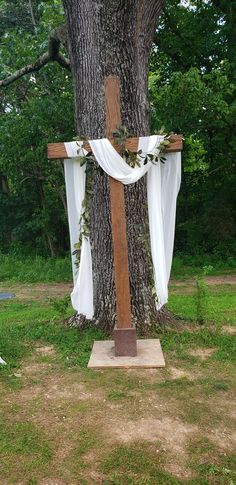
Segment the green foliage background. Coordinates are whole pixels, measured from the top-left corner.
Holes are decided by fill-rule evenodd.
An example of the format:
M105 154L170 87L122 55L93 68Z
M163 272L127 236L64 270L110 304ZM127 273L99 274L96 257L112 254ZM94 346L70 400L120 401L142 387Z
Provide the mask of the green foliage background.
M236 251L235 237L236 183L235 166L236 144L235 117L236 113L235 86L236 59L235 48L236 34L235 1L186 1L168 0L155 37L150 66L150 78L151 122L152 130L159 130L163 125L167 130L185 134L185 146L183 157L183 178L178 206L176 236L176 251L190 254L211 253L220 258L232 258ZM49 64L39 72L22 78L13 84L0 90L0 251L47 256L63 255L68 248L68 235L63 167L59 162L48 161L46 157L46 146L48 142L73 139L74 135L73 100L70 74L55 64ZM49 31L64 22L60 0L41 1L33 0L34 23L30 14L28 1L0 0L0 50L1 64L0 79L4 78L46 51Z

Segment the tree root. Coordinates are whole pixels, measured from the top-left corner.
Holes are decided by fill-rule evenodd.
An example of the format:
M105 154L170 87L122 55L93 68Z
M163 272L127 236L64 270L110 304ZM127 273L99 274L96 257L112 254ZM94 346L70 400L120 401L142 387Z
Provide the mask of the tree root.
M144 323L143 319L140 323L138 320L134 322L137 330L138 334L143 337L147 337L164 330L166 326L171 326L177 323L177 321L183 319L173 314L173 313L165 307L158 311L154 318L148 322ZM113 330L115 325L115 315L109 322L103 318L100 318L89 320L84 315L75 313L72 317L65 321L65 324L71 328L76 328L80 330L84 330L88 328L97 328L104 331L109 334L112 335Z

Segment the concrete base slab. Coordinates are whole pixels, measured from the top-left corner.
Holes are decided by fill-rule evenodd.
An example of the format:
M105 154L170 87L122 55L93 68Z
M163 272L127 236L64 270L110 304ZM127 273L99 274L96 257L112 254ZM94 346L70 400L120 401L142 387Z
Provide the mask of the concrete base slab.
M165 367L165 362L159 339L143 339L141 340L137 340L137 356L132 357L126 356L115 356L115 349L113 341L95 341L93 347L89 362L87 367L90 368L154 368Z

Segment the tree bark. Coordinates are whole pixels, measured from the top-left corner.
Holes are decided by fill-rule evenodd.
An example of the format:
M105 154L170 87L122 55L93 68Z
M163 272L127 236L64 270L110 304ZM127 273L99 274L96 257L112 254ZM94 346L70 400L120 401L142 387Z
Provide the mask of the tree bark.
M33 26L36 31L37 24L36 23L35 14L34 16L34 11L33 7L32 2L33 1L29 0L28 5L29 3L29 9L30 13Z
M56 257L56 252L54 246L53 239L50 234L47 227L43 227L45 228L42 231L42 235L45 241L45 244L48 249L49 247L51 257L54 258ZM45 198L43 185L42 180L38 179L36 179L36 186L38 190L39 197L40 203L42 209L45 210Z
M75 105L75 121L78 135L86 135L91 139L105 136L104 78L109 75L119 75L121 87L121 109L122 123L127 126L130 132L138 136L149 134L148 68L150 51L157 21L162 9L164 0L63 0L67 21L69 51L73 81ZM142 331L161 317L157 313L151 290L152 273L150 269L150 262L142 240L147 230L146 184L144 177L138 183L125 187L131 294L133 320ZM110 208L107 176L95 171L94 192L91 213L91 236L93 259L95 318L99 326L111 330L115 322L115 302L113 264L110 218ZM162 311L163 319L166 311Z

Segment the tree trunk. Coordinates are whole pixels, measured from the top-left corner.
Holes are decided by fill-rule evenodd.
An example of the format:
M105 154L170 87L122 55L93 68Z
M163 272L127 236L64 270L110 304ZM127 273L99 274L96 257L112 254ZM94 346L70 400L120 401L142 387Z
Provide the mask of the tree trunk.
M54 258L56 257L56 252L54 246L53 240L50 233L49 232L47 227L44 227L43 231L42 229L42 234L45 241L46 247L47 248L49 248L51 257ZM42 180L38 179L36 179L36 185L38 189L39 197L41 207L45 212L45 198L43 185Z
M4 194L8 196L10 195L10 191L7 177L5 175L1 175L0 173L0 189L2 192Z
M105 136L104 78L109 75L119 75L121 89L121 109L122 123L127 126L130 132L138 136L149 134L148 70L150 49L158 18L163 6L164 0L63 0L67 20L69 48L71 62L75 102L75 119L78 134L85 135L92 139ZM159 319L151 292L152 273L150 269L150 262L142 240L147 230L146 189L146 179L142 178L138 183L125 187L131 295L133 319L137 326L143 330ZM91 235L93 263L95 315L97 325L110 330L115 324L115 301L109 194L107 176L96 172L91 213ZM165 310L161 316L165 318Z

